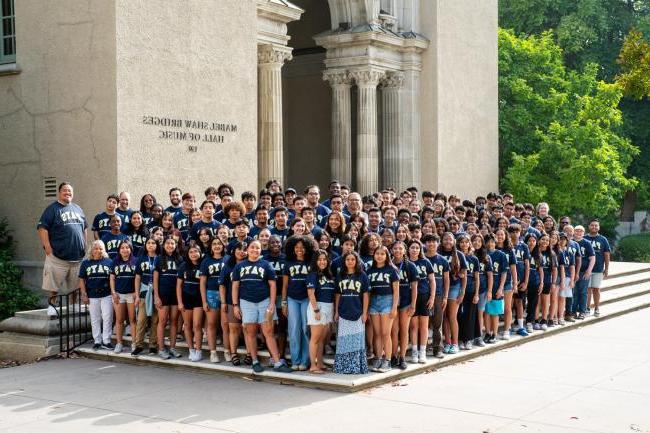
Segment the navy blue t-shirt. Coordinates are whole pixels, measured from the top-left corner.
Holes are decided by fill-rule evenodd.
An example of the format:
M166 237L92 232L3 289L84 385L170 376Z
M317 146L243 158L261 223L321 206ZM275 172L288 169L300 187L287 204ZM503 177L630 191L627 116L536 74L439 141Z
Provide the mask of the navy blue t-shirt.
M286 261L283 272L283 276L288 276L287 296L295 300L303 300L307 298L307 277L310 272L310 267L308 263L303 261Z
M569 278L571 274L570 273L570 267L575 265L575 256L567 249L560 251L559 260L564 269L565 274L565 278Z
M488 252L492 260L493 268L493 295L495 295L498 290L501 283L501 276L505 273L509 273L508 266L509 268L509 262L508 258L504 252L500 250L496 249L495 250ZM507 278L506 283L507 285Z
M127 235L132 245L133 251L133 255L137 257L142 253L147 239L147 235L148 231L145 230L142 234L136 233L132 233Z
M37 225L37 229L42 228L47 230L49 241L53 251L54 256L62 260L69 261L80 261L84 257L85 251L85 235L84 231L87 226L86 219L83 210L77 205L73 203L65 205L55 201L46 208L41 216Z
M107 258L103 258L98 260L88 259L85 260L81 263L78 276L85 281L87 298L101 298L111 295L109 282L112 264L111 260Z
M479 271L480 265L479 261L477 257L472 255L465 256L467 263L467 275L466 294L474 294L476 286L474 277L474 273ZM479 293L480 291L480 275L479 277Z
M110 232L106 234L100 239L104 242L106 251L108 254L110 259L115 259L118 253L118 249L119 245L123 240L128 239L128 236L122 233L114 234Z
M369 288L369 283L367 275L363 272L359 274L340 274L337 278L336 282L337 286L337 291L340 295L338 307L338 311L339 317L349 321L357 321L363 313L363 294L368 292Z
M459 274L455 275L452 271L451 263L452 259L451 251L446 251L441 248L439 254L446 259L449 264L450 274L450 287L460 284L461 280L460 276L463 270L467 270L467 263L465 257L463 253L457 250L457 255L460 267Z
M399 263L395 264L398 269L399 281L399 303L398 308L403 308L408 306L412 303L411 294L411 282L418 282L418 272L414 264L405 258Z
M540 283L540 275L539 270L541 266L541 262L537 255L531 254L530 263L530 268L528 286L530 289L534 289L536 290Z
M120 217L122 222L121 229L124 230L129 222L132 214L133 214L134 210L132 209L123 210L118 207L117 207L115 211Z
M330 267L331 270L333 275L338 275L341 270L343 267L343 257L342 255L332 260Z
M557 268L557 257L551 254L550 250L549 249L541 252L541 265L544 275L544 284L552 284L552 271Z
M115 275L115 291L120 294L129 294L135 292L135 286L134 284L136 265L135 259L132 258L130 261L123 261L118 255L112 262L111 274Z
M138 257L136 265L136 275L140 275L141 284L148 285L153 283L153 273L155 269L156 257L151 257L145 254Z
M511 271L510 268L511 265L517 265L516 253L514 249L513 248L507 249L503 248L505 249L498 249L501 251L505 254L508 262L508 265L506 269L507 273L506 284L512 283L512 280L513 276Z
M525 261L530 259L530 251L527 245L523 242L519 242L514 248L516 260L517 271L518 279L519 284L524 281L526 277L525 272Z
M223 285L226 291L226 305L232 305L232 272L234 267L230 267L226 261L220 272L219 277L219 285Z
M323 275L319 276L316 272L311 272L307 278L307 290L315 290L316 301L323 303L333 303L336 289L336 284L334 278L329 278Z
M198 237L198 233L202 228L206 228L210 229L210 231L213 237L216 236L217 231L221 224L215 220L211 221L212 222L207 223L201 220L193 224L191 228L189 238L195 241L199 241Z
M584 273L589 266L589 259L595 255L595 253L591 242L584 238L577 242L578 243L580 250L579 252L582 258L581 264L580 273ZM594 268L595 270L595 263Z
M184 261L178 269L177 278L183 280L182 287L182 291L187 294L195 296L200 295L200 278L201 274L200 269L200 264L194 265Z
M492 278L493 281L493 266L491 257L487 254L487 259L484 263L479 260L479 279L480 281L479 294L486 293L488 288L489 282Z
M282 277L284 273L284 269L286 260L286 255L282 254L279 256L272 256L269 254L264 255L264 259L270 263L274 270L276 274L276 287L278 288L277 297L281 296L281 289L283 281L282 282Z
M427 256L426 258L432 265L436 283L436 295L440 295L440 296L444 294L444 273L450 273L450 267L449 263L446 258L441 255L437 253L433 256ZM420 289L418 287L418 293L420 293Z
M371 255L361 255L360 257L365 271L367 272L372 266L373 260L373 256Z
M393 282L399 282L399 276L396 269L391 266L385 265L380 268L372 266L368 271L367 275L369 282L369 290L371 295L393 295Z
M585 235L583 238L590 242L596 258L594 266L592 272L598 273L602 273L604 270L604 257L605 253L611 252L610 244L606 238L599 234L595 236Z
M265 260L261 258L256 261L252 262L248 259L241 262L236 265L232 273L232 282L239 281L239 294L240 298L253 303L258 303L270 297L270 292L269 281L276 281L276 273L272 266Z
M218 291L220 283L220 277L221 271L225 264L225 259L223 258L215 259L214 257L206 255L201 263L200 269L201 275L206 277L206 291Z
M111 231L110 224L110 219L116 214L111 215L104 211L104 212L98 214L94 217L92 227L92 231L97 232L98 234L98 238L101 239L103 235Z
M159 292L163 292L167 294L174 292L175 294L179 266L183 263L182 260L175 261L173 257L163 254L157 258L155 266L155 271L157 271L159 276L158 279L158 286Z
M435 274L434 267L431 262L428 258L421 258L416 261L411 262L415 265L416 270L418 274L418 295L430 295L431 289L429 281L429 274ZM440 256L442 260L446 261L445 257Z
M283 244L286 239L290 230L288 226L287 227L283 229L279 229L275 227L270 228L271 235L274 235L279 237Z
M173 223L175 228L179 230L182 240L187 243L189 239L190 223L190 214L184 214L181 210L174 215Z

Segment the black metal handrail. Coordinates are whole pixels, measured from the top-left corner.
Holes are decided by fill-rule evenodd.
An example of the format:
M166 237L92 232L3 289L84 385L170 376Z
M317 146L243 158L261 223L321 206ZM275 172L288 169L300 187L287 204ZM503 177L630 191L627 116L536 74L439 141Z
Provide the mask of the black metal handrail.
M66 295L58 295L58 307L56 307L59 321L59 331L60 353L66 357L70 357L70 354L78 347L84 344L92 339L92 333L88 324L89 313L86 305L81 303L81 290L78 289Z

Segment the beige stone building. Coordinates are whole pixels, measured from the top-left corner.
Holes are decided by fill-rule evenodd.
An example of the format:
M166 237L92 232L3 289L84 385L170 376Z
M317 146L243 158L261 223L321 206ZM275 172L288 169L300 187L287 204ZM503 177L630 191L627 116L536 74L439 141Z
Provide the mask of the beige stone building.
M0 0L3 20L0 59L0 181L6 194L0 205L0 215L8 218L18 241L18 259L33 284L37 285L42 259L35 228L40 212L53 199L58 181L67 180L75 186L75 201L83 207L89 220L103 209L108 192L131 191L135 209L142 194L150 192L166 205L170 185L200 194L206 186L229 181L238 192L257 189L269 177L298 188L314 182L324 188L333 177L366 194L390 185L400 189L410 186L470 196L497 189L498 130L497 119L497 0L292 0L61 0Z

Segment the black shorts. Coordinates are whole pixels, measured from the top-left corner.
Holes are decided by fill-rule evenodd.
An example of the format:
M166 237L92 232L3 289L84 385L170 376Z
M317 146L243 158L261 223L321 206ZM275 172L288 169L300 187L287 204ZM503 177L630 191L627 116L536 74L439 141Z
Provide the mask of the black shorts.
M543 285L542 294L546 295L550 294L551 290L552 283L544 283Z
M176 291L174 290L160 290L159 288L159 296L161 300L162 305L165 306L176 306L177 304L177 300Z
M187 309L202 308L203 305L202 300L200 293L189 293L185 291L182 291L182 299L184 308Z
M526 299L527 295L527 291L523 291L515 290L514 293L513 298L521 300Z
M427 309L427 305L430 295L431 294L424 294L418 293L417 295L414 316L433 316L433 309Z

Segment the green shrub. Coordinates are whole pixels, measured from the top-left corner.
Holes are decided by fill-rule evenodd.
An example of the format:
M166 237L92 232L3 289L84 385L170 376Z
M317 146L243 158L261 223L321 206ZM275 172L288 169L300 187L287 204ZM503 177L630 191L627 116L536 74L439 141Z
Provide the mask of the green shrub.
M616 255L619 260L631 262L650 262L650 233L641 233L643 234L630 235L623 238L618 242Z
M37 295L22 286L21 281L23 271L12 261L14 252L15 243L5 217L0 220L0 320L13 316L17 311L33 309L37 307L39 299Z

